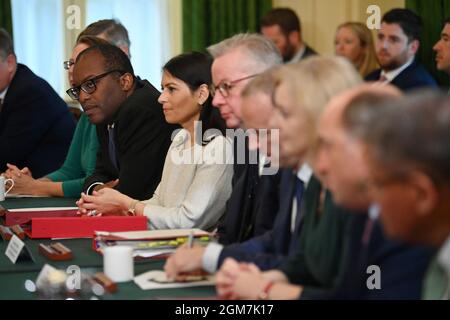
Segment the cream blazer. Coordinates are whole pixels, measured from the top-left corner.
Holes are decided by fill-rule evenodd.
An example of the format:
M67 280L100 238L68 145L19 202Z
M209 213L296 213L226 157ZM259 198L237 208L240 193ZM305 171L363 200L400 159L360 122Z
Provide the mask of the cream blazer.
M224 213L226 202L230 196L232 187L231 182L233 171L233 153L231 141L222 135L216 135L207 145L201 146L197 144L189 149L185 147L188 137L187 130L181 129L174 138L166 157L161 180L152 198L142 202L146 204L144 214L148 217L150 229L175 229L198 228L205 230L213 230Z

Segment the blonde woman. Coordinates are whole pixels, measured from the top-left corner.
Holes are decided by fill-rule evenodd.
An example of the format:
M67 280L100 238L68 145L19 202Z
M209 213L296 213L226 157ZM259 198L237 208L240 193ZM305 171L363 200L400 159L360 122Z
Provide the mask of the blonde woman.
M372 33L363 23L355 22L346 22L337 27L335 39L335 51L336 55L345 57L351 61L357 69L363 78L379 67L376 57L376 55Z

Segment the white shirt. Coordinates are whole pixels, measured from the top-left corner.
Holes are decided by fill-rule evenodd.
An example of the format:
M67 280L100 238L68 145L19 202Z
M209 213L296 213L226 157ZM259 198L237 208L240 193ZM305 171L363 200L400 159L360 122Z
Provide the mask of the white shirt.
M0 93L0 100L4 101L4 99L7 93L9 87L7 87L4 91Z
M227 138L221 135L217 136L204 146L196 144L192 147L185 147L189 140L187 131L182 129L174 138L166 157L161 180L151 199L141 202L145 203L144 215L149 218L149 229L181 229L198 228L206 230L213 230L224 213L226 204L231 192L231 183L233 171L232 161L233 157L232 144Z
M305 163L300 169L297 173L297 177L304 183L304 190L306 190L308 184L312 176L313 172L311 168L308 164ZM295 230L295 224L298 207L297 199L294 196L293 200L291 216L291 232L292 234Z
M292 59L287 62L287 64L295 63L300 61L304 54L306 49L306 47L303 43L302 45L298 52L294 55Z
M410 60L400 67L396 69L386 72L383 69L380 75L380 78L384 76L387 80L383 83L387 83L386 84L391 82L401 73L412 64L415 58L414 55Z
M223 249L223 245L216 243L209 243L206 248L202 258L202 266L204 270L210 273L213 273L217 271L219 258L222 250ZM310 166L305 162L297 173L298 178L304 182L304 186L306 190L306 188L312 176L313 172ZM295 206L293 208L292 215L294 215L294 210L295 208L295 216L297 212L296 207L296 200L294 199ZM295 217L291 221L291 231L293 230L292 226L293 224L295 228Z
M440 266L445 272L447 276L447 279L450 279L450 236L439 250L437 258L438 263ZM447 300L450 299L450 281L448 281L447 284L446 292L444 293L443 300Z

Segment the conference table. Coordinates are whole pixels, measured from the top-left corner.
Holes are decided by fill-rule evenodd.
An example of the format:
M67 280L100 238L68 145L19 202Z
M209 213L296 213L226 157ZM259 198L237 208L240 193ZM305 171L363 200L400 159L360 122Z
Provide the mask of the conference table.
M38 293L27 291L25 284L28 280L35 282L44 265L48 264L58 269L65 270L72 265L80 266L81 272L92 275L103 270L103 256L92 249L92 239L66 239L58 241L72 250L73 259L68 261L51 261L37 251L40 243L47 244L54 242L50 239L24 239L25 244L34 258L34 262L30 261L13 263L6 257L5 252L9 242L0 240L0 299L39 299ZM119 283L117 292L112 294L106 294L100 297L105 300L116 299L134 300L143 299L181 299L214 298L215 290L213 286L170 289L142 290L132 281L124 283ZM76 199L58 198L8 198L0 204L6 209L49 207L74 207ZM134 262L134 270L135 276L151 270L162 270L164 263L163 259L146 259Z

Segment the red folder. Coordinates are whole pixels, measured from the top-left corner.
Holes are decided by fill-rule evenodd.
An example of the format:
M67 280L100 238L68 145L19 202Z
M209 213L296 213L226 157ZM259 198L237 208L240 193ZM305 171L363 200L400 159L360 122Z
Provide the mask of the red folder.
M94 217L64 217L42 218L31 218L31 229L28 233L29 238L90 238L94 236L95 231L99 230L112 232L125 231L132 231L147 230L147 217L143 216L116 216Z
M5 221L5 226L21 225L29 223L33 218L56 217L77 217L77 209L63 210L65 208L61 208L61 210L56 210L58 209L53 210L33 211L12 211L6 210L4 211Z

